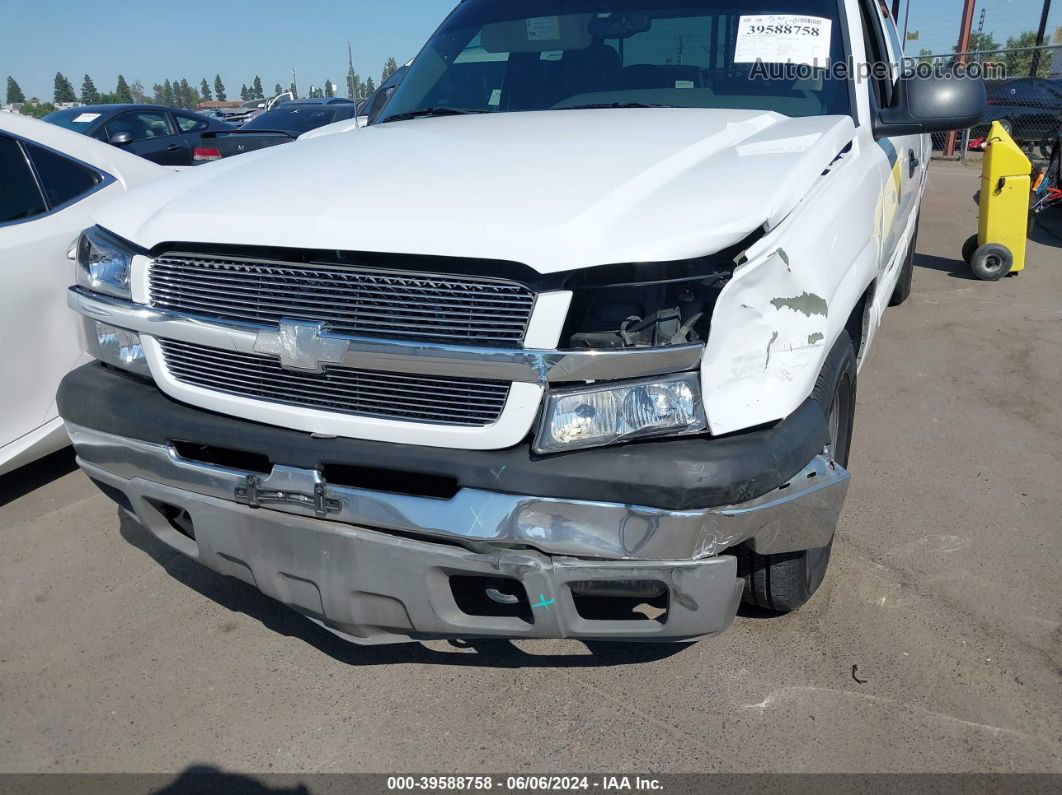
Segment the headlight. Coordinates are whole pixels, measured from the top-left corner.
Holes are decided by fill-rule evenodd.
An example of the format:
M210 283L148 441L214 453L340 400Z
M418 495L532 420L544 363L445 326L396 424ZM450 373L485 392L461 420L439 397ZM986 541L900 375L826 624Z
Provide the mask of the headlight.
M90 354L102 362L150 378L150 372L139 336L136 332L115 327L89 318L84 319L87 349Z
M704 430L706 425L700 394L699 376L696 372L674 376L550 392L535 443L536 453L551 453L586 447L604 445L640 437L692 433Z
M77 244L76 257L76 280L77 284L90 290L121 298L130 298L130 272L131 262L135 252L126 244L97 227L92 227L83 232Z

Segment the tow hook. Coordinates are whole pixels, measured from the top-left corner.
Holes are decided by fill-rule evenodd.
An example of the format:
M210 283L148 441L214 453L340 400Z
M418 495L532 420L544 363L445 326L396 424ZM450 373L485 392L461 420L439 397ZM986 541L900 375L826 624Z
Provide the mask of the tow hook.
M252 474L246 476L245 485L236 487L234 495L235 501L253 508L289 505L311 509L317 518L324 519L328 514L341 512L342 501L327 496L327 484L319 471L276 465L268 477Z

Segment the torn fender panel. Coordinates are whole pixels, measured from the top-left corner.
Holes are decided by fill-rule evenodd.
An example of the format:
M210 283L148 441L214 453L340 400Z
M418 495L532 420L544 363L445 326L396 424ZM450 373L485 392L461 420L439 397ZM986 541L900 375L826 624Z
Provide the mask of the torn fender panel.
M760 240L748 252L749 260L738 267L716 302L702 367L703 400L711 432L717 435L772 422L790 414L810 394L823 363L864 291L877 277L880 246L880 175L875 163L859 156L857 143L841 165L831 169L780 227Z

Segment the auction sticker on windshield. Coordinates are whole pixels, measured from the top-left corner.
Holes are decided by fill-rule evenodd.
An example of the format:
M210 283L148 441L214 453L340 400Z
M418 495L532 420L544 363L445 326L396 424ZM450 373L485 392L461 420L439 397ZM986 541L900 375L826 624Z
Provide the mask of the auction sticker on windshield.
M529 41L535 41L558 40L561 38L560 33L560 25L558 16L556 16L530 18L526 20L527 37Z
M816 17L793 15L744 15L740 17L734 60L735 63L788 63L827 67L829 60L832 20Z

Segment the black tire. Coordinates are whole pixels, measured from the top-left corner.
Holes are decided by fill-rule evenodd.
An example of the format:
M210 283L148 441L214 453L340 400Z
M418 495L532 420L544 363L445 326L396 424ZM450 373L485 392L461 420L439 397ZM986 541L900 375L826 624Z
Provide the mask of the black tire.
M969 264L975 276L981 280L990 281L996 281L1009 273L1013 264L1013 255L1007 247L1001 244L989 243L976 249L971 257Z
M745 546L737 547L738 572L745 582L743 597L744 603L777 613L792 612L806 603L822 583L827 569L833 543L832 539L826 547L789 553L760 555ZM834 460L847 467L852 436L856 391L856 359L850 337L845 332L834 346L824 365L812 394L813 399L821 406L827 419Z
M962 258L965 263L969 265L972 256L978 247L978 235L974 234L967 239L964 243L961 250L962 254Z
M893 293L889 301L889 306L897 306L903 303L911 295L913 284L913 270L920 216L916 222L911 240L908 247L898 280Z

